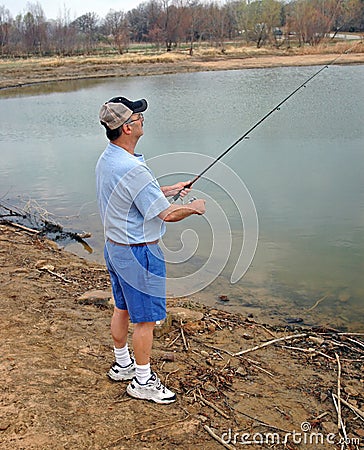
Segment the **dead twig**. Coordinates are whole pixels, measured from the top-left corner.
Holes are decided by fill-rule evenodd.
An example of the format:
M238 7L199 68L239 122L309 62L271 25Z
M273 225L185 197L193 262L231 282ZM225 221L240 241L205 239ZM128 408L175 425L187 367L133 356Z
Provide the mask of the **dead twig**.
M179 371L180 369L178 368L172 371L167 373L165 378L164 383L167 384L167 382L169 375L171 375Z
M195 338L196 337L192 337L193 341L204 346L208 348L210 348L216 351L225 353L229 355L229 356L233 356L235 355L231 352L225 349L220 348L206 343L200 340Z
M337 402L338 406L337 410L338 416L338 421L337 425L339 430L340 430L342 426L341 407L341 365L339 357L337 353L335 353L335 355L337 362L338 368L337 387Z
M185 336L183 328L183 323L181 318L180 325L180 327L183 343L185 350L188 351L188 343Z
M206 320L210 321L214 324L221 330L223 329L218 322L214 319L210 317L207 317Z
M340 333L336 333L340 336L364 336L364 333L356 333L342 332L338 332Z
M266 427L269 428L286 433L291 433L291 431L284 429L278 427L267 423L262 421L256 417L251 416L238 410L234 409L234 411L252 420L257 422L261 425Z
M334 405L338 415L338 423L340 419L340 423L338 425L339 432L341 430L343 434L345 439L345 443L348 442L347 437L346 430L341 417L341 412L339 412L339 407L336 400L337 400L337 396L334 397L334 394L332 394L332 397Z
M75 281L66 279L65 277L60 274L57 273L45 266L38 269L38 270L47 272L48 273L51 275L56 277L67 283L74 283L78 284Z
M357 345L359 345L359 346L364 348L364 343L361 342L351 338L347 337L346 336L346 340L348 340L353 343Z
M172 346L181 336L181 333L179 333L175 339L169 343L166 347L168 348Z
M222 416L227 419L230 419L230 417L223 411L215 405L204 398L199 391L199 393L195 395L198 398L206 405L210 407L220 414Z
M204 429L208 432L211 437L212 437L226 448L230 450L234 450L235 448L236 447L231 446L226 442L219 436L208 426L207 425L203 425Z
M311 307L307 309L306 308L306 312L309 312L316 308L317 306L329 296L329 294L324 295L323 297L316 301L316 303Z
M313 419L315 421L317 421L321 419L330 414L327 410L326 412L323 413Z
M262 344L233 354L233 356L238 356L266 347L270 345L272 345L278 342L289 340L297 338L306 337L308 333L303 333L301 334L297 334L275 339L273 340L268 341Z
M259 366L260 365L253 364L254 367L258 370L263 371L261 372L265 373L271 377L274 378L275 375L270 372L267 370Z
M38 234L41 232L39 231L34 229L18 224L14 222L8 221L4 221L6 224L15 228L17 228L23 231L25 231L34 235Z
M136 436L156 430L161 429L166 427L170 427L174 424L176 424L182 422L186 420L190 417L189 413L185 418L175 421L177 422L171 423L171 420L168 420L168 422L158 426L145 429L142 430L138 432L133 433L129 435L125 435L121 437L109 444L107 448L110 448L115 446L121 441L125 439L126 440Z
M281 348L284 348L299 351L310 354L314 355L312 356L320 355L328 359L332 360L336 359L322 352L312 348L306 349L304 349L297 347L288 346L282 345Z
M271 331L265 326L256 322L254 322L254 325L258 326L260 328L264 329L268 334L274 338L276 338L276 334Z
M350 404L350 403L343 399L341 399L341 403L348 407L350 409L363 421L364 421L364 412L363 412L359 409L353 405ZM332 394L334 398L336 398L338 397L334 394Z

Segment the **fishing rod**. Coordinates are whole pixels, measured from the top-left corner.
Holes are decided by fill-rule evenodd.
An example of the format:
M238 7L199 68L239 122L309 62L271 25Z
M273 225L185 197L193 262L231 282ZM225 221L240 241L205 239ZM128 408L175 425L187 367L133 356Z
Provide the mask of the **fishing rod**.
M356 45L363 43L360 41L344 52L338 56L329 63L322 67L315 73L307 79L298 87L287 96L256 123L223 152L210 164L187 185L186 184L185 188L191 188L193 184L197 181L210 169L229 152L238 144L243 140L248 138L249 134L275 112L280 110L280 107L299 91L306 86L309 82L320 74L324 70L335 63L339 59L344 55L349 53ZM182 189L176 194L172 197L172 203L179 199Z

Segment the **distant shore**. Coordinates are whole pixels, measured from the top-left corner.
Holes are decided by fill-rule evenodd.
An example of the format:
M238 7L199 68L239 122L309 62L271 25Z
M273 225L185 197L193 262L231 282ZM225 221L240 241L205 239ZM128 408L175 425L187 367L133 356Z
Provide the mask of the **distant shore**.
M287 51L263 51L259 52L251 50L221 54L217 53L211 54L190 56L179 53L168 53L159 55L143 56L137 56L129 54L114 56L89 56L16 59L6 59L0 60L0 90L15 88L47 82L55 82L84 79L118 77L143 76L191 72L229 70L291 66L329 65L335 58L340 57L334 64L364 64L364 52L344 54L339 47L337 53L329 52L301 54L297 51L293 54Z

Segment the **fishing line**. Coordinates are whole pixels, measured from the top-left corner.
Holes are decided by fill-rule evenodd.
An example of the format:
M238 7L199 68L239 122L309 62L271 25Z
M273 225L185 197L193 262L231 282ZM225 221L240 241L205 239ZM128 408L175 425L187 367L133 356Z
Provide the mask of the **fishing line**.
M184 188L190 188L197 181L210 169L221 159L229 152L238 144L243 140L248 138L250 133L261 124L270 116L276 111L279 111L281 106L303 88L312 80L320 74L324 70L328 68L332 65L339 59L350 52L353 48L362 43L362 39L361 41L357 43L345 51L335 58L329 63L322 67L316 72L308 78L299 86L287 96L279 103L250 128L221 154L199 174ZM172 197L172 203L179 199L182 189L176 194Z

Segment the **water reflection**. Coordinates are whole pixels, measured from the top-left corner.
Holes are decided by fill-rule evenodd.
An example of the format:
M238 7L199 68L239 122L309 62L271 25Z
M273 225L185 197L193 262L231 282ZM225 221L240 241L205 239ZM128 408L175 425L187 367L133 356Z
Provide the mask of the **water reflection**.
M58 93L64 93L73 92L82 89L88 89L103 81L96 79L82 79L80 80L74 80L54 81L26 84L16 87L0 89L0 98L4 98L25 97L43 95Z

